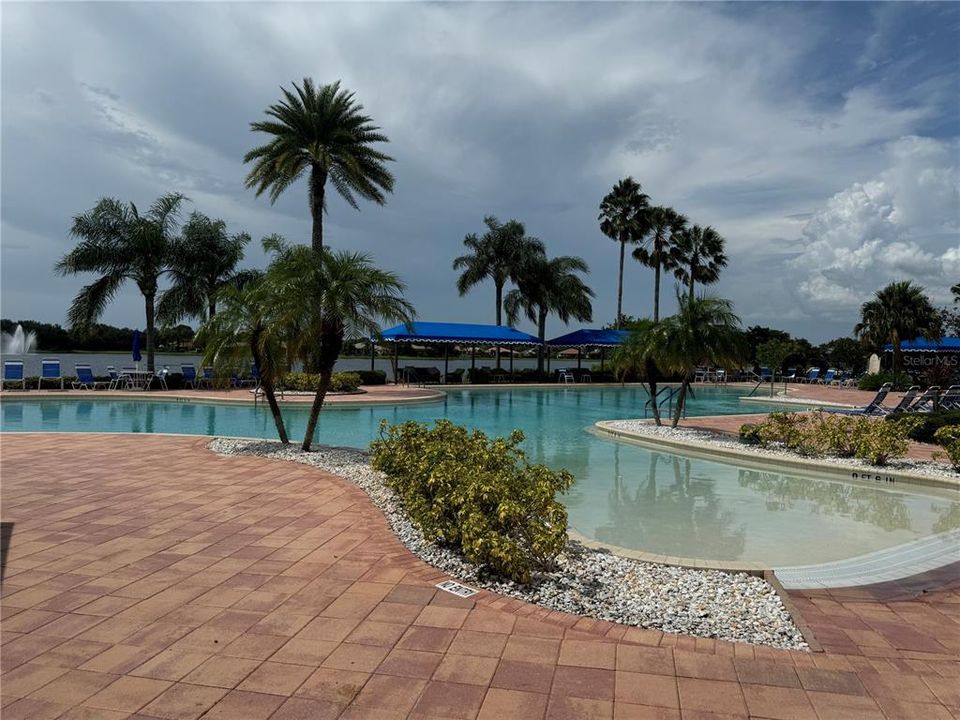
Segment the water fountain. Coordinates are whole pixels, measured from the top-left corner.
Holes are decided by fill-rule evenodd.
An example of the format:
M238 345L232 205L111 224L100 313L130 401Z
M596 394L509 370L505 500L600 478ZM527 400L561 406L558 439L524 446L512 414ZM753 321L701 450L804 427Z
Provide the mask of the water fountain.
M24 331L22 324L17 324L13 333L0 333L0 353L7 355L21 355L33 353L36 348L36 333L32 331Z

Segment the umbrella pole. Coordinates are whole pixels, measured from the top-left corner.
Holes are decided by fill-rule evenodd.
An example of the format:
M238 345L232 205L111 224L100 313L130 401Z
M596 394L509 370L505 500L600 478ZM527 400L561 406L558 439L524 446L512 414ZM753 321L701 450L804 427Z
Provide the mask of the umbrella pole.
M471 370L475 372L476 368L475 364L476 356L476 346L472 344L471 349Z
M394 345L394 380L395 384L399 384L399 369L398 365L399 357L399 343L395 342Z
M603 372L604 370L605 348L601 347L600 360L600 371Z
M582 347L578 347L577 363L578 361L577 367L578 371L581 370L582 360Z
M371 340L370 347L370 369L372 373L375 369L375 344L373 340Z
M446 381L446 377L448 373L448 362L449 348L449 344L444 343L444 384Z
M511 347L510 351L510 362L509 366L510 372L510 382L513 383L514 361L514 352Z

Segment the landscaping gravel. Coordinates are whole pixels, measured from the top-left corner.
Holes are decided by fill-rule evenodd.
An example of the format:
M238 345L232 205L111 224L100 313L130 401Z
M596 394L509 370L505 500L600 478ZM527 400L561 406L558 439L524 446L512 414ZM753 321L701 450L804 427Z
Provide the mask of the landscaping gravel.
M604 427L620 431L679 441L689 441L726 448L750 451L750 455L809 460L831 465L864 469L874 472L882 472L885 468L915 473L937 478L957 478L957 473L946 464L935 461L903 458L889 461L882 469L861 459L822 455L811 457L803 456L784 448L762 448L742 442L736 438L716 432L678 427L657 426L647 420L618 420L603 422Z
M368 453L350 448L319 447L311 453L270 441L216 438L209 447L220 455L254 455L309 464L351 481L363 489L385 515L394 532L408 549L426 562L460 581L552 609L645 628L654 628L668 632L793 649L809 648L772 586L761 578L747 574L680 568L624 558L570 541L554 571L539 574L526 586L489 576L450 548L441 547L430 541L409 521L393 491L385 485L383 476L370 467Z

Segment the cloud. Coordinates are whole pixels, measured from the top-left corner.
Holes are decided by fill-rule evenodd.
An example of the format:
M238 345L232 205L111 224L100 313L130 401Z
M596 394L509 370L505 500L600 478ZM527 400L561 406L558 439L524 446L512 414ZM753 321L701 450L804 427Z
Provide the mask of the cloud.
M923 285L937 301L946 301L949 287L960 279L960 200L956 142L909 136L891 143L888 148L890 166L873 179L855 183L834 195L805 225L801 234L802 251L789 264L796 274L796 292L809 310L834 319L849 317L873 291L893 280L912 279Z

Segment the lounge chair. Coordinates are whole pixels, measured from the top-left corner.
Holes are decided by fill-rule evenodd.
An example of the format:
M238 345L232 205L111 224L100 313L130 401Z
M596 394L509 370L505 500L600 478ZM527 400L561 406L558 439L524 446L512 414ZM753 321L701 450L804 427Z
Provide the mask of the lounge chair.
M201 385L210 389L214 388L215 381L214 368L210 366L206 366L202 368L202 375L199 380Z
M907 410L909 412L932 412L939 404L940 390L939 386L931 386L919 396Z
M882 407L886 414L894 414L904 412L906 412L910 407L919 393L921 387L916 385L909 387L895 407L887 409Z
M801 381L809 384L816 383L819 376L820 371L818 367L812 367L808 369L807 374Z
M9 382L13 383L20 382L22 390L25 390L25 384L24 363L21 361L4 361L4 366L3 383Z
M697 367L695 371L694 378L694 382L705 382L707 377L708 372L706 368L702 367Z
M122 373L113 366L107 366L107 373L110 377L110 381L108 385L108 390L117 390L121 385L127 390L132 384L132 378L127 374Z
M863 415L878 416L889 414L890 410L882 407L882 402L889 393L892 388L892 383L884 383L877 392L875 396L867 405L862 408L851 409L827 408L826 412L834 414L853 415L859 416Z
M77 380L72 382L72 389L82 389L95 390L99 387L106 387L110 383L102 381L97 381L89 364L76 364L75 369Z
M952 385L946 390L940 398L939 407L945 410L960 410L960 385Z
M782 378L786 382L795 382L797 379L797 369L794 367L790 367Z
M573 373L569 369L565 368L557 368L558 377L557 382L568 383L575 383L576 379Z
M837 372L835 368L829 368L824 376L815 378L812 382L816 384L827 385L831 385Z
M64 390L64 379L62 375L60 360L55 358L45 358L41 360L41 372L38 381L38 388L39 390L44 380L50 380L55 381L59 380L60 384L60 389Z
M188 386L192 389L197 389L199 382L195 366L191 364L183 364L181 367L183 377L184 387Z

